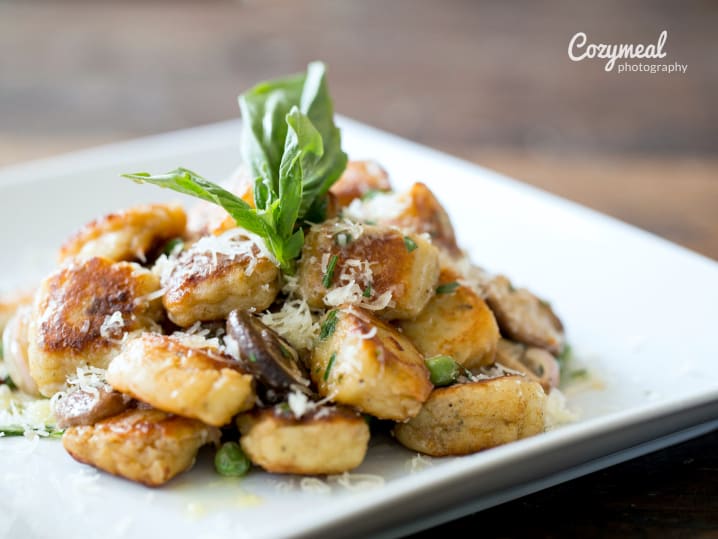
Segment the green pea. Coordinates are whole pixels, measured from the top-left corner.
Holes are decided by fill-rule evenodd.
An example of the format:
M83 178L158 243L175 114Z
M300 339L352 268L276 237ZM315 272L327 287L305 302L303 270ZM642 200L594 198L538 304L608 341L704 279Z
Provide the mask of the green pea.
M444 355L440 355L425 360L426 365L430 373L431 382L436 386L444 386L452 384L459 377L460 370L459 366L454 359L449 356Z
M226 442L220 447L215 456L214 463L216 471L221 475L228 477L240 477L246 475L250 468L251 464L249 460L237 442Z

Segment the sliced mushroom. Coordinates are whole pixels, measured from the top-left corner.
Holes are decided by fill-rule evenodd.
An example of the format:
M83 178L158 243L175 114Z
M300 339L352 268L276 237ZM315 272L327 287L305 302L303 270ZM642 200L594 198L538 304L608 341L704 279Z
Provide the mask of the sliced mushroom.
M230 313L227 320L227 333L225 343L229 352L254 376L267 388L266 395L271 402L283 396L293 388L308 388L309 381L296 352L284 339L254 316L248 312L235 310Z
M548 303L543 301L526 289L515 289L505 276L500 275L493 278L486 286L486 301L494 313L503 336L518 342L547 350L557 356L562 350L564 343L563 325Z
M131 399L125 395L111 389L102 388L92 391L79 389L71 392L57 402L54 407L57 423L60 428L66 428L72 426L81 426L92 425L104 419L118 414L129 408Z
M560 379L560 369L557 360L548 352L540 348L531 347L504 339L499 340L496 355L496 362L506 367L523 373L530 378L540 383L544 390L548 393L551 388L558 386Z

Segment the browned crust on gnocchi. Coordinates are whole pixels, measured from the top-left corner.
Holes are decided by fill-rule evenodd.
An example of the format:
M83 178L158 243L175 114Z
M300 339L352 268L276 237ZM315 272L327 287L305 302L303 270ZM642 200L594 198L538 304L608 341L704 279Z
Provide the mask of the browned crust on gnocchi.
M543 432L544 428L544 408L545 394L539 384L521 376L507 376L499 378L460 384L434 390L418 415L407 422L397 424L393 432L398 441L410 449L434 456L464 455L497 446Z
M237 425L241 432L240 445L253 463L272 473L287 473L317 475L342 473L360 465L366 453L370 434L366 421L357 413L341 407L325 408L308 413L298 419L291 414L274 407L254 410L237 418Z
M101 421L93 425L68 427L62 438L63 446L75 460L98 468L115 475L153 487L161 485L192 466L199 448L207 443L219 441L219 431L198 421L172 415L153 409L133 409Z
M187 221L186 215L182 206L175 204L152 204L137 206L101 217L87 224L63 244L59 253L60 264L73 257L101 256L117 261L144 260L148 252L170 239L184 235Z

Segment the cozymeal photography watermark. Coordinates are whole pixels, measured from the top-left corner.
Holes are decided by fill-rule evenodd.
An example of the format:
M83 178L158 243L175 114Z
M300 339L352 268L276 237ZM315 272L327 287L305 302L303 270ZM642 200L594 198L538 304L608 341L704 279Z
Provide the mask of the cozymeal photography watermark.
M663 30L655 43L642 44L626 43L618 44L596 43L589 42L586 32L577 32L571 39L568 46L568 57L576 63L587 59L605 59L604 71L611 72L616 68L617 73L638 72L647 72L651 74L662 73L686 73L688 65L677 62L669 63L657 63L631 62L627 60L662 60L668 56L665 48L668 35L667 30Z

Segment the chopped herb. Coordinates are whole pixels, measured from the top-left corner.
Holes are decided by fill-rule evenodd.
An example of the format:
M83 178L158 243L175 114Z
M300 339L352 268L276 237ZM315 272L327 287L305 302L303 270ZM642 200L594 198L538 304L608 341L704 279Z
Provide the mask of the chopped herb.
M375 220L364 220L364 223L368 225L375 225L377 224Z
M585 369L578 369L569 372L569 376L572 380L583 379L587 378L588 376L588 371Z
M336 352L333 352L330 358L323 376L323 381L327 381L331 370L336 359Z
M286 413L290 413L291 409L288 403L289 402L283 402L279 404L275 407L281 412Z
M407 236L404 236L403 240L405 245L408 252L412 252L418 248L417 244L411 238Z
M16 384L14 382L10 377L11 376L6 376L4 379L0 380L0 383L7 385L9 389L14 390L18 389L17 388Z
M322 324L320 330L320 334L319 336L320 340L325 340L331 336L335 332L336 326L338 319L338 310L331 310L327 315L326 319Z
M562 367L568 363L572 357L572 349L570 345L566 343L558 356L557 359L559 363Z
M322 282L325 288L329 288L333 280L335 268L338 260L338 256L333 254L327 266L327 270L323 278Z
M254 363L258 360L257 359L254 353L250 352L249 355L249 361Z
M281 353L282 353L283 357L288 358L286 359L292 358L292 356L289 351L284 345L280 343L279 345Z
M24 436L28 432L34 432L33 429L29 429L24 426L9 425L5 427L0 427L0 433L6 437ZM49 425L45 425L44 428L47 433L47 436L41 436L44 438L50 438L54 439L61 438L65 430Z
M166 243L162 251L165 255L169 256L173 254L178 253L182 251L184 247L184 241L180 238L173 238Z
M452 282L446 283L441 285L436 288L436 294L448 294L452 293L460 286L458 282Z
M370 283L364 290L362 294L363 297L366 298L370 298L372 294L372 287Z
M361 200L363 201L367 201L372 199L379 195L385 194L383 191L375 189L368 189L363 195L362 193Z

